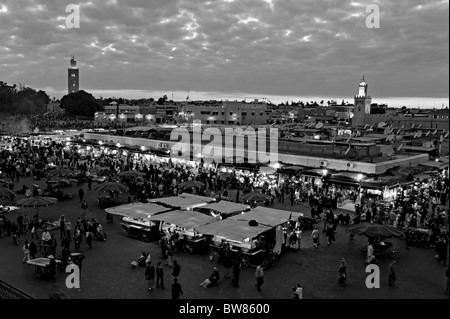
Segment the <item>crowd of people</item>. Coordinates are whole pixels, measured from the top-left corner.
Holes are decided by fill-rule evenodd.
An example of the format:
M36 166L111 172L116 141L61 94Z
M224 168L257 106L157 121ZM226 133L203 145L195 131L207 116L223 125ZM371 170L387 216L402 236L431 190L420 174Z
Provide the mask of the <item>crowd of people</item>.
M448 213L442 207L448 205L449 179L438 174L425 181L415 182L399 191L396 199L388 203L373 201L359 195L359 191L354 188L324 185L303 182L295 183L286 182L278 184L276 179L254 174L237 174L236 171L226 174L216 165L189 162L138 154L131 155L100 153L100 156L81 156L76 147L66 145L66 141L56 141L10 138L4 138L3 142L11 144L8 149L1 151L0 168L9 188L13 189L22 177L29 176L39 179L50 165L69 168L92 183L92 172L101 167L111 170L112 179L118 178L122 172L131 171L142 172L142 177L121 180L129 185L130 195L143 202L153 198L177 195L187 191L198 195L224 198L229 199L229 188L233 187L244 194L252 193L258 191L282 202L289 197L292 206L304 201L311 207L311 217L322 222L328 245L333 244L339 223L346 225L365 222L383 224L405 230L407 247L411 244L415 229L424 229L428 231L428 243L435 248L438 258L446 265L449 238L445 224L449 217ZM0 237L9 236L16 238L31 233L31 241L23 244L24 262L35 257L41 247L47 251L47 255L56 256L57 239L46 230L39 234L37 230L42 228L42 222L36 215L31 218L20 214L16 221L10 221L5 214L0 214ZM78 218L73 228L68 220L62 215L59 221L61 256L63 266L67 264L71 255L70 242L74 242L75 251L79 251L81 243L86 243L90 249L94 238L107 239L96 219L89 220L86 216ZM172 258L177 246L176 233L162 238L161 243L162 255L169 267L176 265ZM293 225L286 237L286 245L294 249L300 249L302 234L300 225ZM337 214L338 203L344 199L355 203L355 214ZM225 255L223 260L233 272L233 285L239 287L238 266ZM212 274L202 284L205 288L217 284L220 279L219 271L215 268ZM152 274L162 267L158 261L156 269L150 261L145 263L147 280L154 280ZM204 186L181 189L179 184L187 181L198 181ZM346 279L346 265L344 260L339 269L340 279L339 283L344 284ZM315 248L319 246L319 231L316 226L311 233ZM256 276L258 291L262 284L263 270L258 268ZM154 289L153 281L148 287ZM158 286L164 287L163 283L158 282ZM294 293L299 293L295 286Z

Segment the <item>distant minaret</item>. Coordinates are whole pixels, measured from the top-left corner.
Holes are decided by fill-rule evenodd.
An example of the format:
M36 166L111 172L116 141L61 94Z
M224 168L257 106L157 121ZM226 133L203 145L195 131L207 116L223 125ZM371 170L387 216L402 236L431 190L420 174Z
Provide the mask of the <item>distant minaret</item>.
M372 100L368 93L368 85L363 76L359 84L359 90L358 95L354 95L354 116L352 120L352 126L357 127L355 126L360 126L364 125L364 117L370 115L371 105Z
M73 93L79 91L79 70L77 66L76 65L76 61L74 57L74 55L72 55L72 57L70 61L70 66L68 69L68 94Z

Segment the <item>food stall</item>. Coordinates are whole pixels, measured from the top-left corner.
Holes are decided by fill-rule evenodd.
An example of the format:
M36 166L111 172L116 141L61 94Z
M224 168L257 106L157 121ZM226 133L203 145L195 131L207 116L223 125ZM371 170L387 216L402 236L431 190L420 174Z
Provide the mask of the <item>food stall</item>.
M182 198L187 198L196 199L202 201L206 203L209 203L216 202L216 198L211 197L203 196L187 193L183 193L178 196Z
M252 265L260 264L261 262L264 251L262 244L261 235L265 233L271 229L271 227L265 225L250 223L248 221L236 220L230 218L222 220L199 227L199 231L203 234L212 236L212 240L210 244L210 259L213 261L218 261L221 251L223 242L231 245L231 249L239 259L242 267L249 267Z
M175 196L171 197L157 198L149 200L152 203L156 203L169 208L183 210L191 210L197 207L200 207L206 205L207 203L203 200L196 198L184 197L178 196Z
M123 216L121 224L123 230L129 237L138 239L147 242L158 239L159 237L159 230L158 228L159 224L152 220L152 216L171 210L172 209L164 207L155 204L138 202L136 203L127 204L105 209L106 212L110 214Z
M169 234L178 233L179 237L178 243L180 244L185 252L190 254L203 251L207 246L207 238L198 231L200 226L206 225L217 221L216 218L194 211L181 211L178 210L167 212L157 215L152 218L153 221L160 221L160 229L162 233Z
M361 181L361 191L363 195L367 198L372 198L376 200L395 200L397 197L397 191L400 186L396 178L388 178L378 177L377 179L371 178L367 178Z
M219 201L221 202L207 204L207 205L198 208L196 209L202 212L206 212L209 216L210 215L219 219L225 219L232 216L246 212L250 210L250 206L248 205L240 204L232 202L224 201Z
M35 273L36 277L41 278L49 278L50 276L50 270L48 266L50 265L50 259L48 258L40 257L42 258L37 258L29 260L25 263L35 266ZM61 261L57 259L55 259L57 266L57 267L61 265Z

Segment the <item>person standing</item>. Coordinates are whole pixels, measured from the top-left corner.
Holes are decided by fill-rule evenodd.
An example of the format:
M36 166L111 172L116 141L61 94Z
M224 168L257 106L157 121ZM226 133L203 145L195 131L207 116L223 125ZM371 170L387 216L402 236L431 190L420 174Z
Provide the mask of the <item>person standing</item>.
M25 241L23 248L24 255L23 259L23 263L26 263L29 259L30 261L30 246L28 242L29 241Z
M169 239L168 242L166 246L166 256L167 258L165 264L166 265L170 267L172 267L172 262L173 250L173 246L171 241Z
M49 260L49 266L48 264L49 269L49 273L50 277L54 283L55 281L56 283L56 263L55 259L53 255L49 255L51 256L48 256Z
M448 294L449 292L449 280L450 268L447 268L446 273L445 271L446 279L446 285L445 294Z
M19 235L23 233L23 222L24 218L19 211L19 214L17 218L18 231L17 231Z
M263 285L264 281L264 274L262 265L258 265L256 268L255 274L256 280L256 286L258 291L261 291L261 286Z
M298 299L303 299L303 289L299 283L297 283L296 292L298 296Z
M38 251L37 247L34 241L31 241L30 244L29 248L30 254L31 259L35 259Z
M92 176L89 176L88 181L88 189L91 190L92 186Z
M167 258L167 244L168 240L166 234L165 234L161 237L160 241L160 244L161 248L162 258L165 259Z
M235 287L239 287L240 269L240 263L238 259L236 259L233 264L233 268L232 270L233 274L233 278L231 284Z
M314 229L311 234L311 238L313 239L313 244L314 248L318 248L319 231L318 230L316 226L315 225Z
M80 202L82 202L84 197L84 191L82 187L80 187L78 191L79 196L80 200Z
M164 272L162 267L161 266L161 261L158 261L156 271L156 287L159 288L164 289Z
M27 214L25 214L23 221L23 231L24 231L26 235L28 235L30 223L30 220Z
M59 218L60 230L60 239L63 239L64 238L66 233L65 232L65 219L64 215L61 215L60 220Z
M180 284L178 282L177 278L174 278L174 283L172 285L172 299L180 299L181 296L183 296L182 288Z
M181 267L175 259L173 262L173 268L172 275L174 278L178 278L181 270Z
M388 277L389 285L390 287L394 287L395 286L396 276L396 262L395 260L390 263L388 273L389 274Z
M155 289L154 285L155 273L155 269L151 261L147 264L145 271L145 276L148 281L148 290L150 290Z
M292 287L292 292L291 299L300 299L295 286Z
M86 216L86 212L88 207L87 201L85 200L84 199L81 206L83 210L83 216Z

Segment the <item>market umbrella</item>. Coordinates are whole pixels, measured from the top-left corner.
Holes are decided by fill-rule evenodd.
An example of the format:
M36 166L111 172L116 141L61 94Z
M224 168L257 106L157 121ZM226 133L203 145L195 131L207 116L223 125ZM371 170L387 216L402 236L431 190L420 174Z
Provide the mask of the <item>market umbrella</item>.
M109 182L102 183L94 186L93 189L97 191L98 192L107 192L109 191L116 192L116 191L120 193L128 192L128 187L127 187L123 184L118 182L114 182L108 181Z
M201 187L205 185L201 182L192 180L192 181L183 182L178 184L178 187L180 188L184 188Z
M37 197L33 197L22 199L17 201L17 205L19 206L26 207L36 207L37 209L37 217L38 215L38 208L44 206L49 206L55 204L57 201L57 199L52 197L48 197L36 196Z
M121 172L120 176L125 177L132 177L132 178L144 175L146 174L136 171L126 171L122 173Z
M352 233L358 235L364 235L370 238L374 238L378 237L383 239L384 238L397 237L401 237L404 235L403 232L395 228L380 224L362 223L349 227L348 230Z
M75 172L69 169L64 168L60 168L49 172L48 175L51 176L68 176L75 175Z
M241 197L243 201L256 202L264 202L272 199L272 196L264 194L260 192L254 192Z
M3 198L8 198L15 197L15 193L12 191L6 188L2 187L0 187L0 197Z
M98 176L113 176L117 174L109 169L102 169L98 174Z

